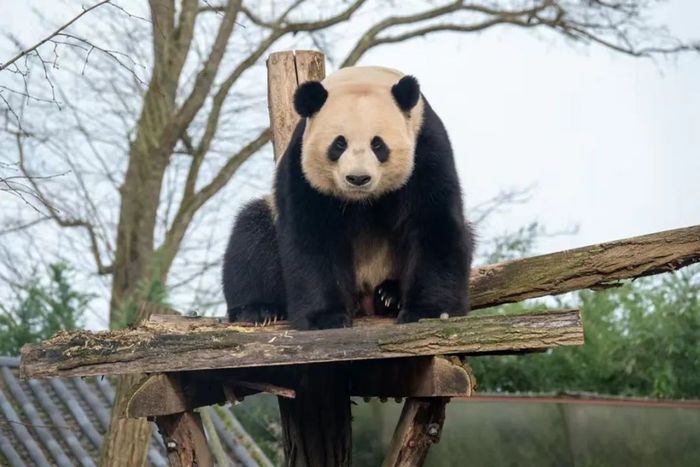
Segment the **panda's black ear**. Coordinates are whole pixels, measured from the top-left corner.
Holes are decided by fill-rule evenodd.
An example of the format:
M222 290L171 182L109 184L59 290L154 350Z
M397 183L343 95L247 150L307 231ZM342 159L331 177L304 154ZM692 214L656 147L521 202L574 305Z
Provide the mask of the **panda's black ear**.
M420 89L419 84L415 77L407 75L398 80L400 81L394 85L391 90L394 98L400 109L405 112L409 112L418 102L420 95Z
M299 115L306 118L312 116L321 109L327 98L328 92L319 81L308 81L299 86L296 91L294 97L294 108Z

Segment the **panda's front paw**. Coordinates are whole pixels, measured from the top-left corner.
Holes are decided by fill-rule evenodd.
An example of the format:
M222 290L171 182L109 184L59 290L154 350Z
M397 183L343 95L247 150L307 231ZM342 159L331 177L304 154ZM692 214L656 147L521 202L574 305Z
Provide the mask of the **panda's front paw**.
M282 320L286 320L286 312L284 306L269 304L257 304L253 305L246 305L233 308L228 311L230 322L245 322L264 326Z
M422 319L433 319L437 318L444 319L448 319L450 316L450 314L446 312L438 312L430 310L415 310L403 309L399 314L397 318L397 323L401 324L408 323L416 322Z
M304 318L295 323L295 327L308 330L316 330L337 328L352 327L352 319L350 313L343 309L337 310L327 310L310 313Z
M399 282L394 280L387 280L377 286L374 293L373 302L375 313L379 315L397 316L401 309L401 292Z

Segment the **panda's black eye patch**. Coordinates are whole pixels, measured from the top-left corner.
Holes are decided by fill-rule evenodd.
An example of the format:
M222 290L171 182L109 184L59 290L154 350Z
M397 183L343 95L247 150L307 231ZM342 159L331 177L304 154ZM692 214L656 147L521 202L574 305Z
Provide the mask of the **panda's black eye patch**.
M329 147L327 151L328 157L331 161L337 161L343 153L347 148L347 142L344 136L340 135L335 138Z
M377 158L380 162L386 162L389 157L390 150L382 138L378 136L372 138L370 145L372 150L375 154Z

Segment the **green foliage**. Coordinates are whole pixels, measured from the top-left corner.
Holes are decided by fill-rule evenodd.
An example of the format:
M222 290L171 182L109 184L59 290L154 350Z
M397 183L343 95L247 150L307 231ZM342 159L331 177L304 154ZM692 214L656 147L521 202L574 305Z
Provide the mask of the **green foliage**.
M546 392L589 391L594 393L667 398L700 398L700 346L697 341L700 334L700 269L696 267L686 269L657 278L644 279L602 292L581 292L573 299L559 301L562 306L580 306L583 314L586 342L585 346L553 349L545 353L522 356L496 356L471 359L470 363L475 371L481 391L506 392ZM532 310L532 305L517 304L502 308L497 312L510 312Z
M16 291L20 298L17 304L8 308L0 303L0 355L17 355L23 344L37 342L48 338L60 330L69 330L81 327L83 315L92 296L78 291L71 286L71 270L65 263L50 264L48 281L43 281L35 278L17 286Z

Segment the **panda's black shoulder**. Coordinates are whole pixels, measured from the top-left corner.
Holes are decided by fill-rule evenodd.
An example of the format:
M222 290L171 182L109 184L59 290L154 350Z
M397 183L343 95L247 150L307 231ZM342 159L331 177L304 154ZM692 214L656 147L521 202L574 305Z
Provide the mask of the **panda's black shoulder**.
M417 198L430 203L445 204L456 204L461 210L461 189L449 136L441 119L427 101L423 97L424 107L421 129L417 135L414 164L414 171L405 189L412 198Z
M423 98L423 111L421 128L417 136L417 145L428 145L430 149L442 150L443 149L448 149L451 156L452 152L449 137L446 129L441 119L424 96Z

